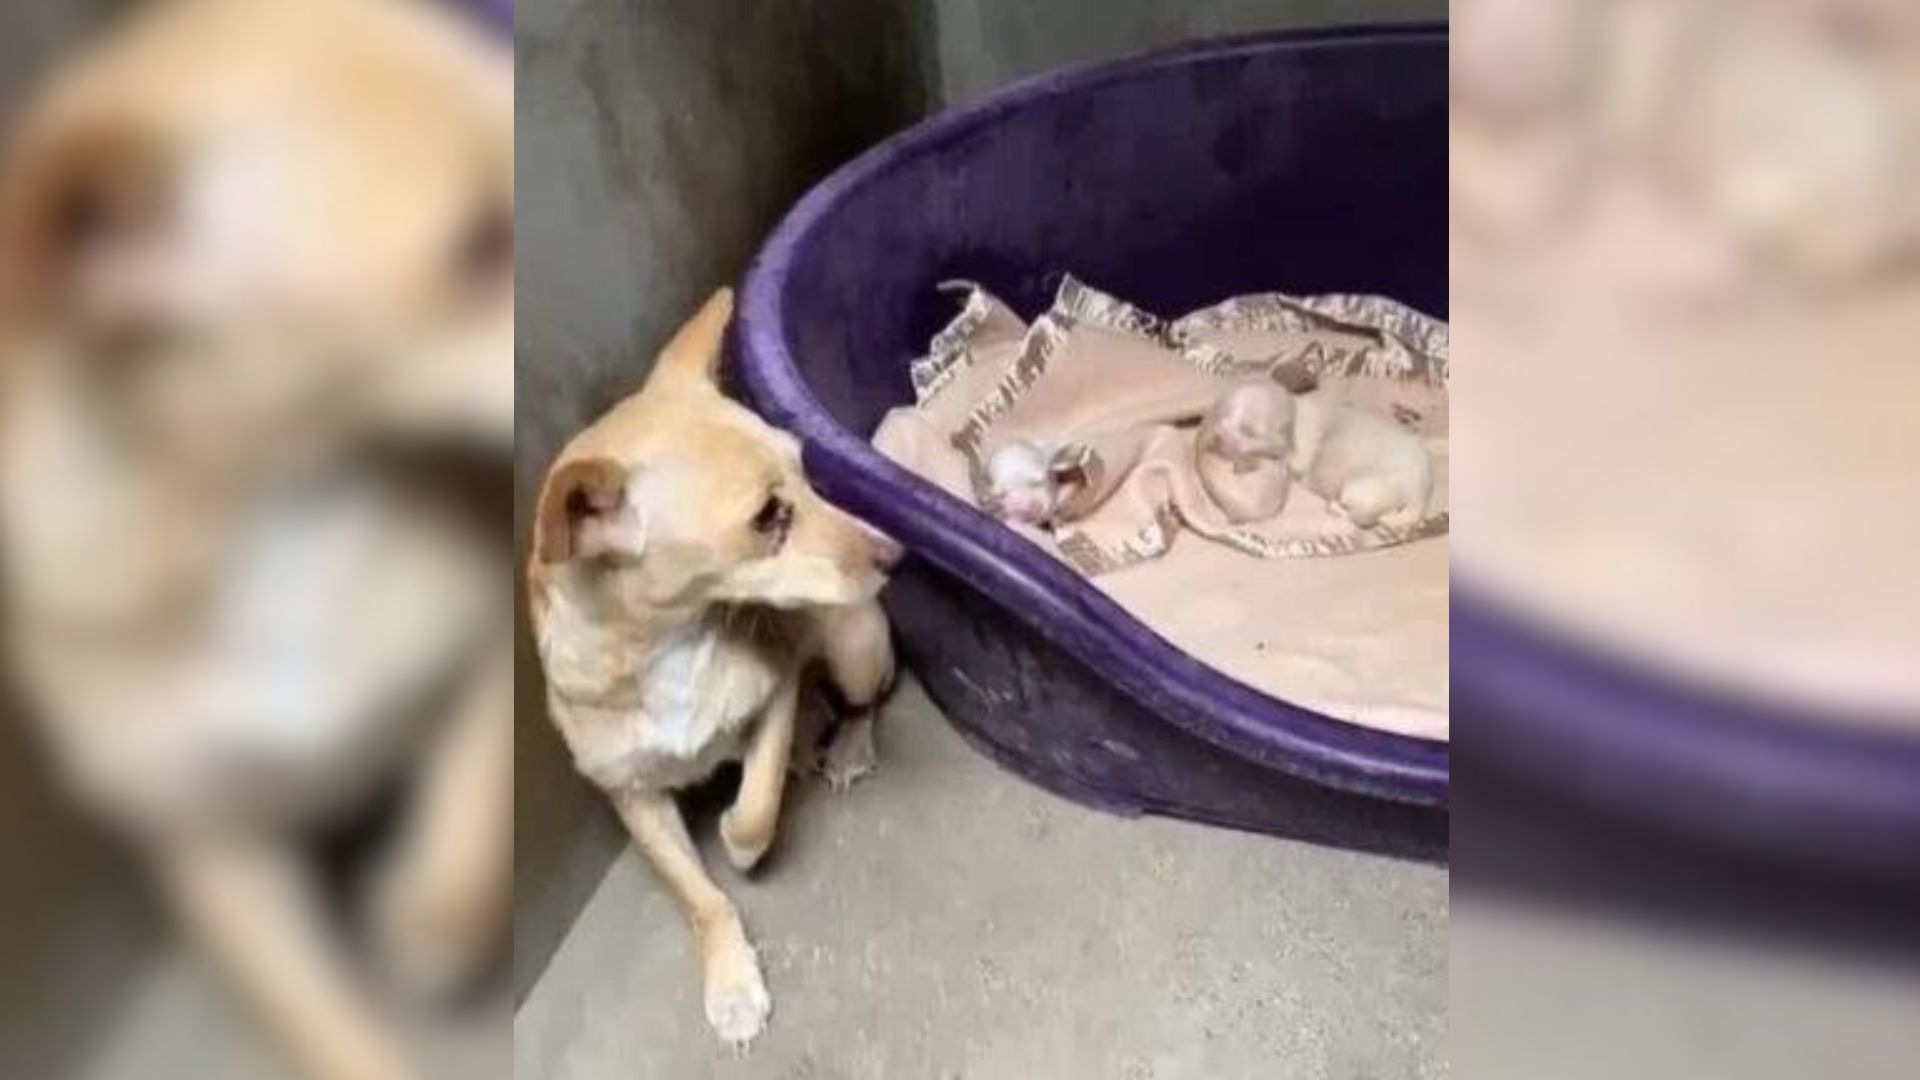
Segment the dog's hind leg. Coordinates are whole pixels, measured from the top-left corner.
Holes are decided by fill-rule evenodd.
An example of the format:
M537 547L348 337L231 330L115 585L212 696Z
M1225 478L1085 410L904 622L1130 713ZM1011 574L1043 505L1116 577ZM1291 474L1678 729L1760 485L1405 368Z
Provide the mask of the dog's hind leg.
M775 838L793 744L800 685L797 672L784 678L766 707L746 750L739 789L732 806L722 815L720 829L725 848L734 866L743 871L752 869L764 855Z
M710 1025L720 1038L739 1049L763 1033L772 1006L756 956L734 905L709 877L692 842L679 809L670 793L627 791L613 794L615 805L634 840L685 913L697 939L702 959L705 1012Z
M292 853L265 842L236 839L185 843L161 855L160 876L187 929L213 957L277 1036L303 1074L321 1080L401 1080L414 1076L391 1033L382 1025L352 981L337 944L327 935L320 896Z
M1350 480L1341 490L1335 504L1336 511L1347 518L1357 527L1363 529L1371 528L1380 522L1386 515L1402 508L1405 502L1404 496L1396 486L1381 477L1366 475Z
M461 988L476 976L500 937L512 892L513 689L510 644L503 639L497 655L486 654L430 746L425 771L395 848L376 880L372 916L387 960L414 989L438 996Z
M895 662L886 615L877 601L824 612L820 620L821 652L831 684L847 710L821 759L821 772L833 789L845 790L878 767L873 730L879 704L895 680Z

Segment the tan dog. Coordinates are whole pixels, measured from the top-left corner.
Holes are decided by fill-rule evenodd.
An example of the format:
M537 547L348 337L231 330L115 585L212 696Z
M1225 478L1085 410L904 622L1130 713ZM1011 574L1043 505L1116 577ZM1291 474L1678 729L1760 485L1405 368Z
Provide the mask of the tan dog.
M508 600L498 572L501 529L435 510L444 485L417 483L372 448L477 441L504 465L512 434L513 109L510 59L475 29L401 0L183 0L153 5L64 72L23 116L0 175L0 556L9 661L77 792L133 838L194 930L310 1075L350 1080L414 1075L328 935L300 836L360 810L388 777L416 778L409 809L371 895L375 931L404 976L450 985L484 962L503 928L511 873L511 682Z
M714 379L732 298L723 290L667 345L645 387L577 436L553 463L539 500L529 571L531 607L548 682L550 713L582 772L611 798L636 842L687 914L702 953L707 1018L719 1037L739 1047L762 1033L772 1004L736 908L705 873L675 801L674 791L703 779L725 760L742 760L740 790L720 826L728 857L741 870L754 867L774 841L804 675L818 661L851 710L827 752L829 778L841 787L873 767L873 708L893 678L886 618L873 599L898 549L821 500L805 482L797 442L723 396Z

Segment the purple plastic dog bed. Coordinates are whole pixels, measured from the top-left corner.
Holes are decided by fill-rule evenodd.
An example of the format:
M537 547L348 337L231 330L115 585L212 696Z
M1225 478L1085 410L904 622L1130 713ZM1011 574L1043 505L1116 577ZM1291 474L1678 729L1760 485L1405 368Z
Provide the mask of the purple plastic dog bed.
M950 277L976 279L1028 315L1043 309L1063 269L1154 310L1176 312L1251 291L1382 292L1444 317L1447 297L1447 40L1443 27L1300 32L1212 42L1110 65L1043 76L969 108L944 114L881 145L820 184L787 217L749 272L734 347L738 378L756 409L803 439L808 473L825 496L900 539L913 554L885 595L904 657L958 730L1000 763L1061 795L1117 813L1157 813L1378 851L1441 859L1447 847L1448 748L1444 744L1362 729L1266 696L1182 654L1085 581L993 520L878 455L867 440L887 408L912 400L907 367L953 310L935 286Z
M1905 726L1883 719L1863 722L1810 716L1796 709L1704 689L1676 676L1656 675L1572 641L1463 583L1453 595L1451 657L1454 703L1471 741L1472 758L1575 809L1599 810L1612 820L1771 862L1854 875L1864 873L1920 890L1920 738L1897 734Z

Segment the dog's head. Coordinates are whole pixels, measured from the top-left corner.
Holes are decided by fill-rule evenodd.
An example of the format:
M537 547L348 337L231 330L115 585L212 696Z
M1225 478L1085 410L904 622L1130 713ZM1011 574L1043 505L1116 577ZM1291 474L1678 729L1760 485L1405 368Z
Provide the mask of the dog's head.
M722 290L684 327L661 355L645 387L576 438L550 471L537 508L531 567L536 589L556 567L582 563L623 610L636 616L724 603L754 603L786 608L847 604L874 596L899 553L896 545L827 503L807 484L797 441L723 396L715 375L732 306L731 293Z
M270 455L275 445L317 423L379 414L395 423L477 428L503 445L511 435L513 308L513 123L511 62L504 51L446 12L398 0L262 3L255 0L162 0L63 70L21 118L0 171L0 345L9 375L24 368L62 369L95 411L137 440L140 458L226 464Z
M1199 433L1200 448L1218 454L1237 464L1251 464L1260 460L1280 460L1285 458L1292 446L1296 407L1293 395L1284 387L1271 382L1256 380L1240 384L1226 391L1203 418Z

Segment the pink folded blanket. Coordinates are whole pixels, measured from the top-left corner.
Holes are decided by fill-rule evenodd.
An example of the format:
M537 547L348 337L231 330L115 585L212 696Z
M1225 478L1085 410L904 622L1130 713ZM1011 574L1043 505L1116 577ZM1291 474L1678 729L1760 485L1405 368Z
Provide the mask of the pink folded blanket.
M1167 322L1068 277L1050 308L1030 323L984 290L967 284L964 307L911 368L917 403L890 411L873 438L881 452L985 511L998 512L989 466L998 450L1018 443L1044 447L1060 486L1049 529L1011 521L1007 524L1095 581L1150 626L1202 661L1284 699L1366 726L1437 739L1447 738L1447 326L1382 296L1239 297ZM1263 486L1290 480L1283 465L1261 471L1209 468L1202 423L1229 390L1266 381L1379 417L1417 438L1433 470L1425 507L1410 524L1359 527L1298 479L1281 492Z
M1055 514L1051 543L1060 555L1091 576L1164 555L1180 530L1265 558L1341 555L1436 536L1447 531L1445 476L1447 338L1446 325L1382 297L1296 298L1270 294L1238 298L1167 323L1068 277L1051 308L1029 326L984 290L973 288L959 317L936 337L930 355L913 368L919 403L908 416L895 411L875 439L881 449L985 507L994 503L987 461L1012 443L1044 446L1061 474L1071 476ZM1278 514L1250 522L1239 510L1255 493L1221 490L1278 479L1206 470L1199 422L1229 388L1262 378L1297 387L1317 384L1321 396L1392 419L1420 438L1439 467L1424 510L1412 524L1358 528L1321 497L1301 488L1287 494ZM961 457L951 462L943 442Z

